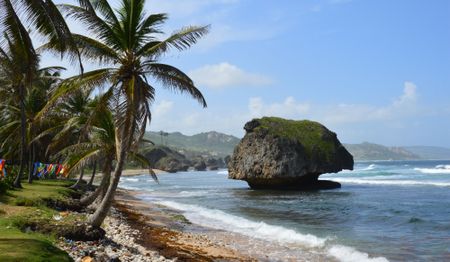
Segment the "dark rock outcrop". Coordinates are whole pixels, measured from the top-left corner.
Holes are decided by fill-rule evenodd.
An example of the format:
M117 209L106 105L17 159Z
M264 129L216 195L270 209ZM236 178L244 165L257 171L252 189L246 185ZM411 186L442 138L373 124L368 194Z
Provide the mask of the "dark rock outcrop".
M195 166L193 166L196 171L205 171L207 167L205 162L203 160L199 160L198 162L193 165Z
M173 173L180 171L185 171L191 166L191 162L182 154L176 151L164 146L156 146L144 152L144 155L149 161L153 165L152 168L160 169L168 172Z
M261 119L255 119L245 124L246 134L236 148L228 164L229 172L229 178L247 181L250 187L256 189L290 189L311 190L337 188L341 186L338 182L318 180L319 175L326 173L335 173L345 169L353 169L353 157L338 140L336 134L319 123L306 120L300 121L288 120L272 117L265 117Z

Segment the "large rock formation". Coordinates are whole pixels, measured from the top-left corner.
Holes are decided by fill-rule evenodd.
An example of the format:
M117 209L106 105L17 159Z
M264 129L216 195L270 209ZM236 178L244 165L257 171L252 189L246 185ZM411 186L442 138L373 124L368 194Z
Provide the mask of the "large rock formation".
M353 157L341 144L337 138L336 134L319 123L306 120L300 121L288 120L272 117L265 117L261 119L255 119L245 124L246 134L235 149L228 165L229 171L229 178L247 181L250 187L256 189L325 189L341 187L339 183L330 181L318 180L319 175L326 173L335 173L345 169L353 169Z
M152 168L160 169L168 172L173 173L180 171L187 171L191 164L191 163L184 155L177 152L176 151L164 146L156 146L150 149L145 150L143 154L149 161L153 165Z

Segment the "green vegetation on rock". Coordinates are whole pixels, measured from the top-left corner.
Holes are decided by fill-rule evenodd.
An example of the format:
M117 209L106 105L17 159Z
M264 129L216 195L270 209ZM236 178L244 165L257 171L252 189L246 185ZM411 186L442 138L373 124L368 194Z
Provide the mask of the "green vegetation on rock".
M313 151L321 153L328 157L334 149L335 146L332 137L327 137L330 131L324 127L324 126L317 122L306 120L297 121L284 119L276 117L264 117L260 119L254 119L260 124L253 130L257 132L263 130L274 136L285 138L292 140L296 140L303 145L307 154L311 156Z

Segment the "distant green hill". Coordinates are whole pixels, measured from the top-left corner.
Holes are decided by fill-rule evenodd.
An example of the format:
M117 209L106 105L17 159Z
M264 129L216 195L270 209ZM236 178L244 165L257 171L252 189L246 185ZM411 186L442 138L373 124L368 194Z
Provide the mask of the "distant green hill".
M238 144L240 140L239 138L214 131L189 136L185 135L179 132L167 133L167 136L161 136L160 132L146 132L146 138L149 139L158 145L165 145L173 148L204 153L215 156L219 156L223 157L232 154L234 147Z
M401 147L388 147L381 145L369 143L365 142L360 144L343 144L347 149L353 156L355 160L412 160L423 159L422 157Z
M191 157L200 154L219 157L224 157L232 154L235 146L239 143L240 139L233 136L214 131L188 136L179 132L167 133L167 136L161 136L159 132L146 132L146 138L151 140L157 145L164 145L177 150L188 157ZM355 160L408 160L431 159L450 159L450 149L448 148L425 146L389 147L372 143L365 142L360 144L343 144L353 156Z
M449 160L450 158L450 149L448 148L439 147L427 146L409 146L405 147L402 147L409 151L419 156L423 159L429 159L444 160L442 159Z

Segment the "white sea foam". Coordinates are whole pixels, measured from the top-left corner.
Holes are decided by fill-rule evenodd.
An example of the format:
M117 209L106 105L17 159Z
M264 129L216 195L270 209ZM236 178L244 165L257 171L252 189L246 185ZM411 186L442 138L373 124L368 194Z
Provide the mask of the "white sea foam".
M122 176L121 180L125 182L137 182L140 180L137 178L129 178L125 177L124 179Z
M422 173L429 174L450 174L450 165L438 165L434 168L414 168L415 171L418 171Z
M344 178L336 178L332 180L343 183L362 184L384 185L392 185L397 186L395 185L405 186L424 185L431 186L446 187L450 187L450 182L441 182L425 181L403 180L374 180L364 179Z
M341 261L344 262L360 262L364 261L379 262L385 262L389 261L386 258L382 257L378 257L372 258L366 253L360 252L350 247L343 246L339 245L335 245L328 249L328 254L335 257Z
M352 262L356 261L363 262L384 262L389 260L382 257L374 258L370 258L368 254L359 251L353 248L339 245L333 245L328 243L333 238L322 238L309 234L303 234L291 229L285 228L281 226L270 225L266 223L252 221L238 216L232 215L216 209L210 209L194 205L183 204L171 201L159 201L158 204L164 205L175 209L183 211L187 219L194 223L204 226L233 232L255 238L262 239L268 241L274 241L283 244L295 244L310 248L315 248L323 250L326 255L334 257L340 261L345 262Z
M372 170L376 168L376 165L374 164L370 164L369 166L363 169L360 169L364 171Z
M210 192L208 191L182 191L178 193L179 196L184 197L193 197L204 196L208 194Z
M226 170L221 170L223 171L218 171L217 174L222 175L228 175L228 171Z
M185 215L190 221L201 225L243 234L252 237L268 240L277 241L285 243L294 243L301 244L308 247L322 247L325 243L326 239L317 237L310 234L301 234L289 229L278 226L269 225L263 222L254 222L241 217L235 216L216 209L209 209L194 205L183 204L171 201L160 201L159 204L163 205L186 212Z
M121 183L120 188L121 188L129 190L141 190L143 189L137 187L131 186L122 185Z
M411 178L411 175L393 175L390 174L386 175L380 175L370 176L360 177L360 179L369 180L378 180L395 179L405 179Z

